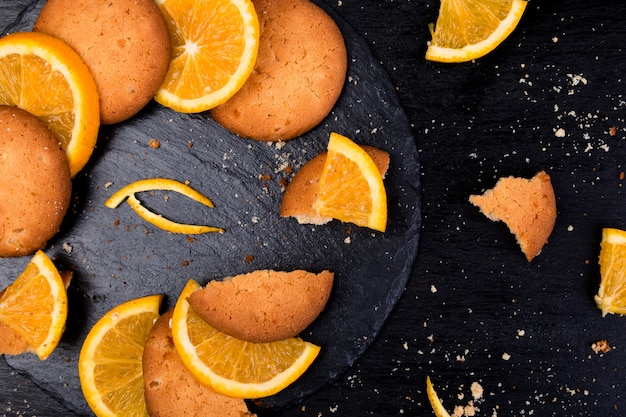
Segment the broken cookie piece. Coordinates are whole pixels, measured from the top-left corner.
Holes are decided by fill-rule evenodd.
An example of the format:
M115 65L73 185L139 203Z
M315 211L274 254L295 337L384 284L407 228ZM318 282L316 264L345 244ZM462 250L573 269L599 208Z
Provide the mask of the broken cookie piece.
M297 335L316 319L324 308L329 298L335 274L328 271L314 273L302 270L289 271L258 270L249 273L226 278L222 281L211 281L205 287L194 292L188 299L190 305L201 318L213 327L226 334L250 342L270 342L287 339Z
M532 179L519 178L511 176L499 179L494 188L486 191L481 195L471 195L468 200L480 209L482 213L492 221L503 221L515 236L520 247L529 262L538 255L547 241L554 227L556 219L556 200L550 177L545 171L540 171Z

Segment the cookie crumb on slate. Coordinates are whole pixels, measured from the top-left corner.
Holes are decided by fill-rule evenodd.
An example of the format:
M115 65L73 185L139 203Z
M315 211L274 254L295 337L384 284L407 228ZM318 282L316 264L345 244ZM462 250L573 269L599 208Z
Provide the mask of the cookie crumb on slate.
M592 343L591 347L593 351L597 354L604 353L606 353L612 349L606 339L602 339Z

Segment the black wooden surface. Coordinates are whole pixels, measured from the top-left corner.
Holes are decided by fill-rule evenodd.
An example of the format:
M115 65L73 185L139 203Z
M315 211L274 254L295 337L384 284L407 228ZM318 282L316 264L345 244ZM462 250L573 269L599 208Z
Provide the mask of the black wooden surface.
M455 405L466 405L471 398L470 384L478 381L485 393L477 402L478 416L622 416L626 414L625 338L626 318L611 316L603 318L592 301L598 285L597 259L601 227L626 228L623 164L625 131L624 51L626 4L609 1L590 2L574 1L531 2L517 30L500 48L477 62L455 65L428 64L423 57L429 35L427 24L436 18L438 1L343 1L328 3L362 36L391 78L410 121L420 155L423 221L418 254L407 288L376 340L356 364L329 386L304 399L298 406L273 415L297 416L432 415L424 390L425 375L430 375L450 413ZM558 219L549 243L535 260L528 264L504 225L488 221L467 202L468 196L494 185L499 176L530 176L543 168L551 175L557 197ZM49 416L69 415L63 407L43 394L33 383L2 365L0 369L0 415ZM0 24L13 20L24 4L20 1L3 1L0 5ZM591 344L605 338L613 348L606 354L594 354Z

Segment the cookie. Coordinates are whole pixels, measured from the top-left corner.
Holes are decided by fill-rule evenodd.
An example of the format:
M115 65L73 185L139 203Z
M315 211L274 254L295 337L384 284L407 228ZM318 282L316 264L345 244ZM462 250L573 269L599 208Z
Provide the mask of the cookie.
M480 209L482 213L492 221L503 221L514 235L524 254L529 262L540 253L547 241L554 227L557 213L555 196L550 177L545 171L540 171L532 179L519 178L511 176L499 179L494 188L486 191L481 195L471 195L468 200Z
M170 324L173 312L173 308L161 316L155 323L144 346L143 357L144 395L148 412L151 417L208 416L231 417L252 417L244 401L219 394L198 382L194 377L185 367L178 354L174 345Z
M293 178L289 183L286 189L281 203L280 212L280 217L295 217L300 224L313 224L320 225L329 222L332 218L321 216L314 210L312 206L316 199L320 180L325 162L327 152L323 151L305 164L298 170ZM390 160L389 154L387 152L371 146L362 146L376 164L383 178L387 171Z
M101 124L111 124L126 120L138 112L153 98L164 79L169 66L171 45L169 33L165 19L153 0L48 0L37 17L33 30L43 32L61 39L75 49L89 68L97 85L100 101Z
M194 292L188 299L189 304L199 316L209 324L222 332L242 340L253 342L270 342L287 339L297 335L316 319L324 308L330 295L334 277L333 272L325 271L318 274L300 270L290 272L267 270L259 270L249 273L226 278L222 281L211 281L205 287Z
M332 18L318 6L308 0L254 0L260 26L260 44L255 68L242 88L225 103L211 110L212 118L229 130L242 137L266 141L285 141L301 135L318 125L332 109L339 97L345 81L347 68L347 52L342 33Z
M43 122L24 110L8 106L0 106L0 176L6 180L0 183L0 257L5 257L29 255L44 247L47 241L58 232L70 203L72 188L71 176L68 161L59 141Z

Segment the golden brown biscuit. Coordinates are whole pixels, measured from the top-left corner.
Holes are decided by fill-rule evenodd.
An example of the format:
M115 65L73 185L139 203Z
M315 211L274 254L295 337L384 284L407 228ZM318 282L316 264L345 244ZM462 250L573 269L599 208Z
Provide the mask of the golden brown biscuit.
M197 381L194 377L185 367L178 354L174 345L170 325L173 309L160 316L154 325L146 342L143 353L144 394L148 413L151 417L209 416L222 417L237 417L252 416L243 400L229 397L217 393Z
M329 222L331 218L320 216L312 207L316 199L320 180L325 162L327 152L323 151L301 167L286 188L281 204L280 213L281 217L295 217L300 224L315 224L320 225ZM361 146L370 156L377 166L383 179L387 171L390 161L390 157L387 152L371 146Z
M137 113L153 98L165 77L169 66L171 45L169 33L165 19L153 0L48 0L42 9L34 25L33 30L43 32L61 39L75 49L91 71L98 88L100 101L101 123L110 124L125 120Z
M532 179L518 178L512 176L499 179L494 188L486 191L481 195L471 195L468 200L480 209L483 214L493 221L503 221L514 235L528 261L537 256L546 243L554 227L557 213L555 196L550 177L545 171L540 171Z
M329 15L309 0L255 0L254 4L258 15L260 27L260 44L255 68L242 88L225 103L211 110L212 117L227 129L242 137L268 141L288 140L303 134L319 124L330 113L340 94L346 77L347 65L347 52L341 31Z
M21 256L31 254L44 247L47 241L58 232L63 219L69 207L72 189L71 176L66 155L58 139L39 119L27 112L14 107L0 106L0 177L4 178L0 185L0 257Z
M222 281L211 281L203 288L192 293L188 300L190 305L199 316L209 324L222 332L242 340L253 342L271 342L296 336L310 324L320 314L327 302L330 295L334 276L333 272L325 271L317 274L301 270L289 271L258 270L249 273L226 278Z

